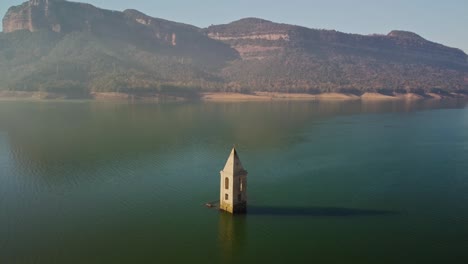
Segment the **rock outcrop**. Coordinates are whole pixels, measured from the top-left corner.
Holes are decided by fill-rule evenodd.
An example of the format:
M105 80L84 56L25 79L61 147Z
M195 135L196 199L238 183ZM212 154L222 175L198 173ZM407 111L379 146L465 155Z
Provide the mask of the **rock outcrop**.
M48 28L53 31L60 32L61 30L61 26L58 22L55 16L49 12L52 4L53 6L56 2L60 2L60 0L31 0L26 2L19 6L11 7L3 19L3 32L11 32L19 30L27 30L33 32L38 30L42 28Z

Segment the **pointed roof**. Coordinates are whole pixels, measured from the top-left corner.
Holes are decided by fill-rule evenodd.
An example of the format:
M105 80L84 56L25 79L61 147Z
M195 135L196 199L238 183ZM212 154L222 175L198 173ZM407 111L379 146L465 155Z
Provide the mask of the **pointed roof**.
M234 146L223 170L223 172L228 173L232 173L234 176L240 174L244 174L248 172L244 169L237 153L237 151L235 147Z

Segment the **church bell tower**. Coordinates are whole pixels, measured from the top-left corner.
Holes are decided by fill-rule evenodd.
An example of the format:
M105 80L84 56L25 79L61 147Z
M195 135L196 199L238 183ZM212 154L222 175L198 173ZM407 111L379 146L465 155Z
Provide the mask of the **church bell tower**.
M224 168L220 173L220 210L223 210L233 214L241 214L246 213L247 209L247 176L248 172L244 169L240 161L237 151L234 146Z

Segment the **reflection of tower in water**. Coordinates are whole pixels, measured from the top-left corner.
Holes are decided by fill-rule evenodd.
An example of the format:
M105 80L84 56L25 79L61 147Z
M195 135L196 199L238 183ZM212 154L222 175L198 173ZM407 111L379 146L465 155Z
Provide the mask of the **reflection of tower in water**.
M240 215L234 216L230 214L225 212L221 212L219 216L219 241L221 252L221 257L222 263L227 263L234 262L241 259L243 254L243 249L245 245L246 227L246 223L247 219L245 215Z

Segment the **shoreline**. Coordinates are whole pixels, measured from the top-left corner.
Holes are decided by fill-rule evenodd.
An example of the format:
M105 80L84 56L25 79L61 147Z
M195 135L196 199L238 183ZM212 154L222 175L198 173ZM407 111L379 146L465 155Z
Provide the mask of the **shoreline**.
M338 93L308 94L271 93L265 92L255 92L251 94L229 93L206 93L202 94L201 101L222 102L251 101L406 101L429 100L456 99L461 99L468 98L468 95L451 93L450 96L434 94L426 94L422 95L411 93L404 94L386 95L378 93L365 93L360 96L352 94Z
M442 95L431 93L421 95L413 93L388 95L368 92L358 96L358 95L342 93L332 93L312 94L298 93L254 92L250 94L217 92L215 93L201 93L199 98L188 98L166 95L160 95L156 94L147 96L135 95L124 93L111 92L103 93L92 93L88 98L78 97L71 97L61 94L38 92L0 91L0 100L5 101L18 101L22 100L43 101L60 101L81 100L104 101L132 101L151 102L174 101L194 101L219 102L279 101L406 101L429 100L458 99L463 99L468 98L468 94L462 94L452 93L448 95Z

